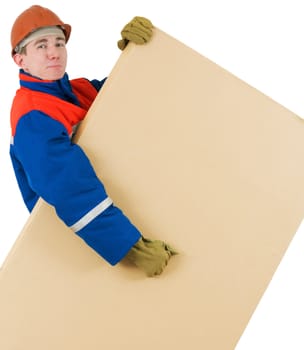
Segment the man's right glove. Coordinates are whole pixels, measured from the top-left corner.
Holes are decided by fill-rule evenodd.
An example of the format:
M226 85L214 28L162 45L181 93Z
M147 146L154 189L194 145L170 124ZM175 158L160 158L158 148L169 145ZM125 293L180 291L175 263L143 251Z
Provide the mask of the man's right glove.
M152 240L141 237L139 241L133 246L127 254L125 258L126 260L131 262L146 273L147 276L150 277L161 274L168 263L169 259L174 255L179 253L167 244L162 241L158 240Z

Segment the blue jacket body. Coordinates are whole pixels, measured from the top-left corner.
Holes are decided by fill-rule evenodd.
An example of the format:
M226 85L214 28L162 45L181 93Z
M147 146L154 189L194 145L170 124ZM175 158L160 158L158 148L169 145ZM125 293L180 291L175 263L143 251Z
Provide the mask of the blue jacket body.
M141 236L138 230L108 196L103 184L97 176L90 161L80 146L72 142L73 133L77 126L85 117L87 112L106 79L101 81L95 80L90 81L84 78L69 80L68 75L57 81L44 81L31 76L20 70L20 87L17 91L12 105L11 116L12 139L10 147L10 154L17 181L24 201L30 213L40 197L54 207L59 218L110 264L114 265L122 259Z

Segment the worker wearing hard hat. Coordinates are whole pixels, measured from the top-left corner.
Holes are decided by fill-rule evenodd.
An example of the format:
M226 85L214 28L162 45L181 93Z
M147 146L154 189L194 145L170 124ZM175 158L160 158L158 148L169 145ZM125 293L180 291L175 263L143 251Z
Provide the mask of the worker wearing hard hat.
M19 68L20 87L17 91L12 103L11 114L12 139L10 149L10 155L18 184L27 208L31 212L40 197L54 207L59 218L112 266L124 259L130 260L149 276L160 275L175 251L164 242L145 238L108 196L103 184L97 176L88 158L82 148L73 142L73 134L78 125L85 117L93 101L106 80L90 80L83 78L70 80L66 72L67 58L67 43L71 33L71 26L62 21L53 11L35 4L19 15L12 26L11 34L12 58ZM150 40L153 30L152 22L142 17L136 17L123 28L118 46L122 51L130 40L138 44L144 44Z

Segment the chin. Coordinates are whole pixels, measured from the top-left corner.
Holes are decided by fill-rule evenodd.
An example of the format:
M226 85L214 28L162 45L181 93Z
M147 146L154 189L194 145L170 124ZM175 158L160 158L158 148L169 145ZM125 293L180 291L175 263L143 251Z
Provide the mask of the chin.
M48 75L43 79L52 81L59 80L65 75L63 74L50 74L52 75Z

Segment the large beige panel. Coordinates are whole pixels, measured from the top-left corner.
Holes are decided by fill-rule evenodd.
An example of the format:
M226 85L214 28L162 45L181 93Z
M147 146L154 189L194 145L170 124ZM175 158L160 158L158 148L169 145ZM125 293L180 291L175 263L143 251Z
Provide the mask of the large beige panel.
M180 255L173 258L164 273L156 278L146 278L140 271L125 265L110 267L57 219L54 210L41 201L35 208L4 264L0 276L0 348L6 350L119 350L123 349L230 350L235 347L302 219L304 212L304 122L291 112L209 60L161 31L156 29L152 42L147 47L130 46L123 52L79 133L79 142L90 157L109 194L147 236L167 240L180 251Z

